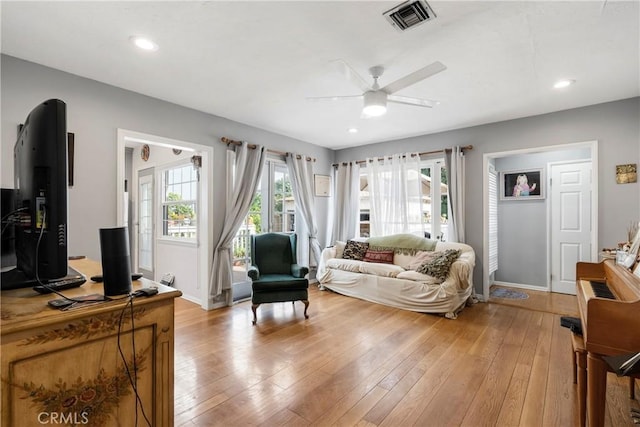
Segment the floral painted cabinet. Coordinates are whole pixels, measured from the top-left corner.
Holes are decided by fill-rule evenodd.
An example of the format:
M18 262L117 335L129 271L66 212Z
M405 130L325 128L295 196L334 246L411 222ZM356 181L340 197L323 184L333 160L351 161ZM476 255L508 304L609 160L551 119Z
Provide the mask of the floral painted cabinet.
M47 301L56 298L50 295L37 295L30 288L2 292L1 354L2 360L2 426L40 426L44 424L62 425L119 426L135 425L137 416L138 425L173 426L173 384L174 300L181 293L172 288L157 285L161 292L151 297L137 297L131 305L126 299L66 311L54 310L47 306ZM100 284L88 284L65 293L102 293ZM134 289L143 285L134 281ZM148 286L153 282L145 281L144 286Z

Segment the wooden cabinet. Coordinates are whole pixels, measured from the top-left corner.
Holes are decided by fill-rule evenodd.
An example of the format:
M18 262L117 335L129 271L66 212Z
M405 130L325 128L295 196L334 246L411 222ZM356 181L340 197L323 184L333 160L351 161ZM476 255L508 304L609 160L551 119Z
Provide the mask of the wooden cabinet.
M158 286L159 294L149 297L127 298L64 311L52 309L47 304L48 300L60 298L55 294L41 295L29 288L1 292L2 408L2 426L22 427L49 424L105 426L134 426L137 415L138 425L173 426L174 298L181 295L179 291L150 281L142 280L134 282L134 288ZM81 287L63 292L70 297L103 293L102 285L88 281ZM89 260L72 261L72 267L89 276L100 273L100 264Z

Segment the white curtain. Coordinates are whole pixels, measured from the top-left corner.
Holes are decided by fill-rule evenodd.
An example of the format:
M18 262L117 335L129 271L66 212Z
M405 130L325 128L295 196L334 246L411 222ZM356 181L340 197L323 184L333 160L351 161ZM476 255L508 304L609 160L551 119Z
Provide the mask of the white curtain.
M404 154L398 154L382 159L367 159L367 187L370 204L370 224L371 236L381 236L400 233L416 233L424 236L421 168L420 170L420 156L416 153L408 153Z
M308 232L308 246L301 248L301 260L305 260L309 259L309 247L318 266L321 254L321 248L317 238L317 227L314 218L316 217L315 210L313 160L300 155L291 153L287 153L286 158L286 163L288 167L295 203L298 210L302 215ZM307 239L301 239L301 243Z
M449 151L445 150L445 161L447 177L449 214L448 223L448 241L454 242L465 243L465 160L463 151L458 145Z
M222 294L224 290L230 289L232 282L232 243L235 236L249 210L251 202L261 178L266 156L266 150L261 145L251 149L244 141L241 146L236 146L235 153L228 153L234 158L233 167L227 169L227 198L225 208L225 215L221 233L215 244L215 249L213 255L212 269L210 276L209 293L210 297L216 297Z
M331 214L332 212L331 242L342 241L357 237L356 231L359 217L360 170L359 164L353 162L348 163L341 163L333 170L332 203Z

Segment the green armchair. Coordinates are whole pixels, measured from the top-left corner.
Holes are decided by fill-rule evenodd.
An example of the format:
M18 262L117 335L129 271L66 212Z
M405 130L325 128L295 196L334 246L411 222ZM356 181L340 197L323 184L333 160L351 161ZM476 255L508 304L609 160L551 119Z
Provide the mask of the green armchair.
M296 258L296 234L266 233L251 236L251 258L252 264L248 271L248 275L252 280L252 297L253 325L257 322L256 312L259 305L265 303L296 301L301 300L305 304L304 317L308 318L307 311L309 303L308 298L308 281L305 277L309 271L308 267L298 265Z

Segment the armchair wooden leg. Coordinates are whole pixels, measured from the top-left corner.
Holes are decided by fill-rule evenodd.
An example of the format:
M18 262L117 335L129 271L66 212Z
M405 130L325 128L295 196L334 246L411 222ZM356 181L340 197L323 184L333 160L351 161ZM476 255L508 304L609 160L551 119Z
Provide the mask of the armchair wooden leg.
M307 300L302 300L305 306L304 315L304 316L307 320L309 317L307 313L308 305L309 307L309 301Z
M252 323L254 326L257 322L257 318L256 311L258 307L261 304L252 304L253 319Z

